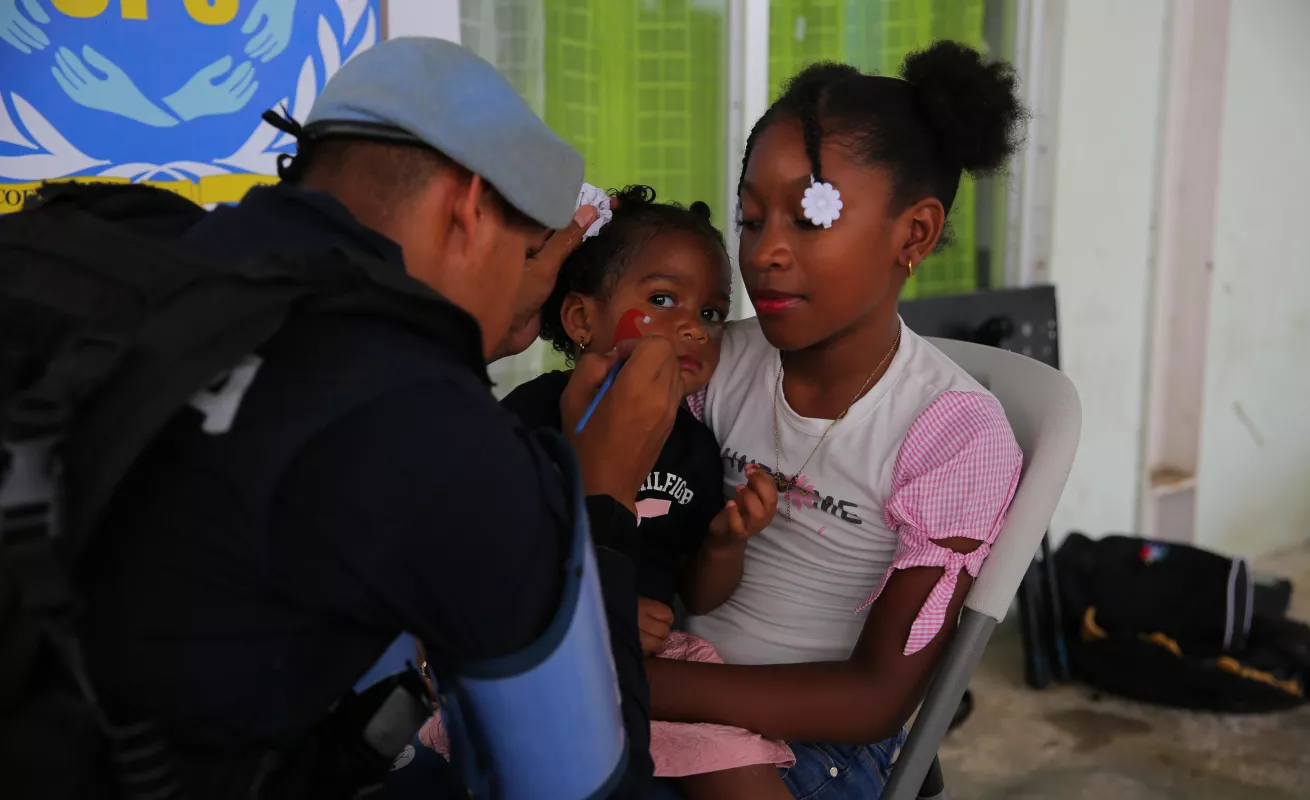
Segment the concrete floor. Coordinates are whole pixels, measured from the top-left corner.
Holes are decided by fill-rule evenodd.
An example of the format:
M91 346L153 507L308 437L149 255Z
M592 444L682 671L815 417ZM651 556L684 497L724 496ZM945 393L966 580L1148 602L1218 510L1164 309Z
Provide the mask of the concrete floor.
M1282 714L1239 716L1206 714L1145 706L1097 694L1084 685L1056 685L1038 693L1023 685L1020 636L1016 616L1012 613L997 631L971 684L976 706L972 716L947 737L940 752L950 800L1229 800L1233 798L1268 798L1272 800L1310 800L1310 706ZM1308 545L1257 562L1254 568L1290 578L1294 583L1292 616L1310 621L1310 549Z

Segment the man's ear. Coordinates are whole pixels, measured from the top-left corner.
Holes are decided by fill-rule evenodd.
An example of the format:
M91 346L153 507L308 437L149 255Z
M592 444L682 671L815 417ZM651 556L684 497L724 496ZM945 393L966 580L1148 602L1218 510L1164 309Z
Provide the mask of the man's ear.
M460 244L466 247L471 247L478 236L484 233L483 228L489 223L487 185L480 175L465 172L456 179L452 204L453 220L461 240Z
M561 323L566 333L573 342L580 345L585 341L591 347L594 338L592 328L595 312L591 301L579 293L571 292L564 299L560 310Z

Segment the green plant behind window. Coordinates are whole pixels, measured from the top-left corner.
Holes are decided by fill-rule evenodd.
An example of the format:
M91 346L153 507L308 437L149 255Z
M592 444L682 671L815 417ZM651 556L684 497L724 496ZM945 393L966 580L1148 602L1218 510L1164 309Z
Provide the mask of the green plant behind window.
M544 117L549 125L584 154L587 182L610 190L637 183L653 186L659 198L688 204L699 199L709 204L721 229L731 220L731 209L722 208L725 175L724 148L727 109L725 24L727 0L545 0ZM552 353L546 363L557 368L562 362Z
M546 20L545 85L545 120L584 154L588 182L609 189L640 182L653 186L660 198L687 203L700 199L710 204L720 225L730 218L720 201L724 193L724 145L726 108L724 23L727 3L680 0L545 0Z

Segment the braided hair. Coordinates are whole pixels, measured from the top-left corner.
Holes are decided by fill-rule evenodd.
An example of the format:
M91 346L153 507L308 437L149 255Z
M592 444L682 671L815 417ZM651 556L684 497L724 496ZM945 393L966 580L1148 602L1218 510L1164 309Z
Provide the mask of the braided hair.
M782 94L756 123L747 140L738 187L739 195L751 154L759 134L781 118L799 121L814 180L823 181L821 150L824 136L841 136L858 162L888 170L893 178L892 213L897 213L926 197L938 198L949 215L963 173L981 177L1003 169L1022 142L1022 124L1028 115L1018 94L1017 75L1006 62L985 63L978 52L955 41L939 41L926 50L912 53L904 60L899 79L867 75L852 66L827 62L814 64L793 77Z
M562 264L554 289L542 308L541 338L572 362L578 355L576 343L569 337L561 318L564 300L572 293L605 300L620 281L636 253L659 234L674 230L687 232L709 241L727 257L723 234L711 223L711 209L705 202L697 201L686 207L676 203L657 203L655 189L644 185L631 185L616 193L611 190L613 218L593 237L589 238L576 248Z

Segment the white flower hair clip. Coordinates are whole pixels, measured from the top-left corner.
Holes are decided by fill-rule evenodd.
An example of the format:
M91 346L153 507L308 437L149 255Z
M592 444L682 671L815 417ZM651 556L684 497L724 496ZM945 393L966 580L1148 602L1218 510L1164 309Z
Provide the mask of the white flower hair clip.
M833 222L839 218L843 205L840 192L830 182L819 182L815 176L811 176L810 186L805 190L801 204L803 209L804 216L815 226L821 226L826 229L831 228Z
M598 234L605 225L613 219L613 212L610 205L611 198L601 189L587 183L583 183L579 192L577 208L587 205L594 206L598 211L598 217L591 225L583 235L583 241Z

